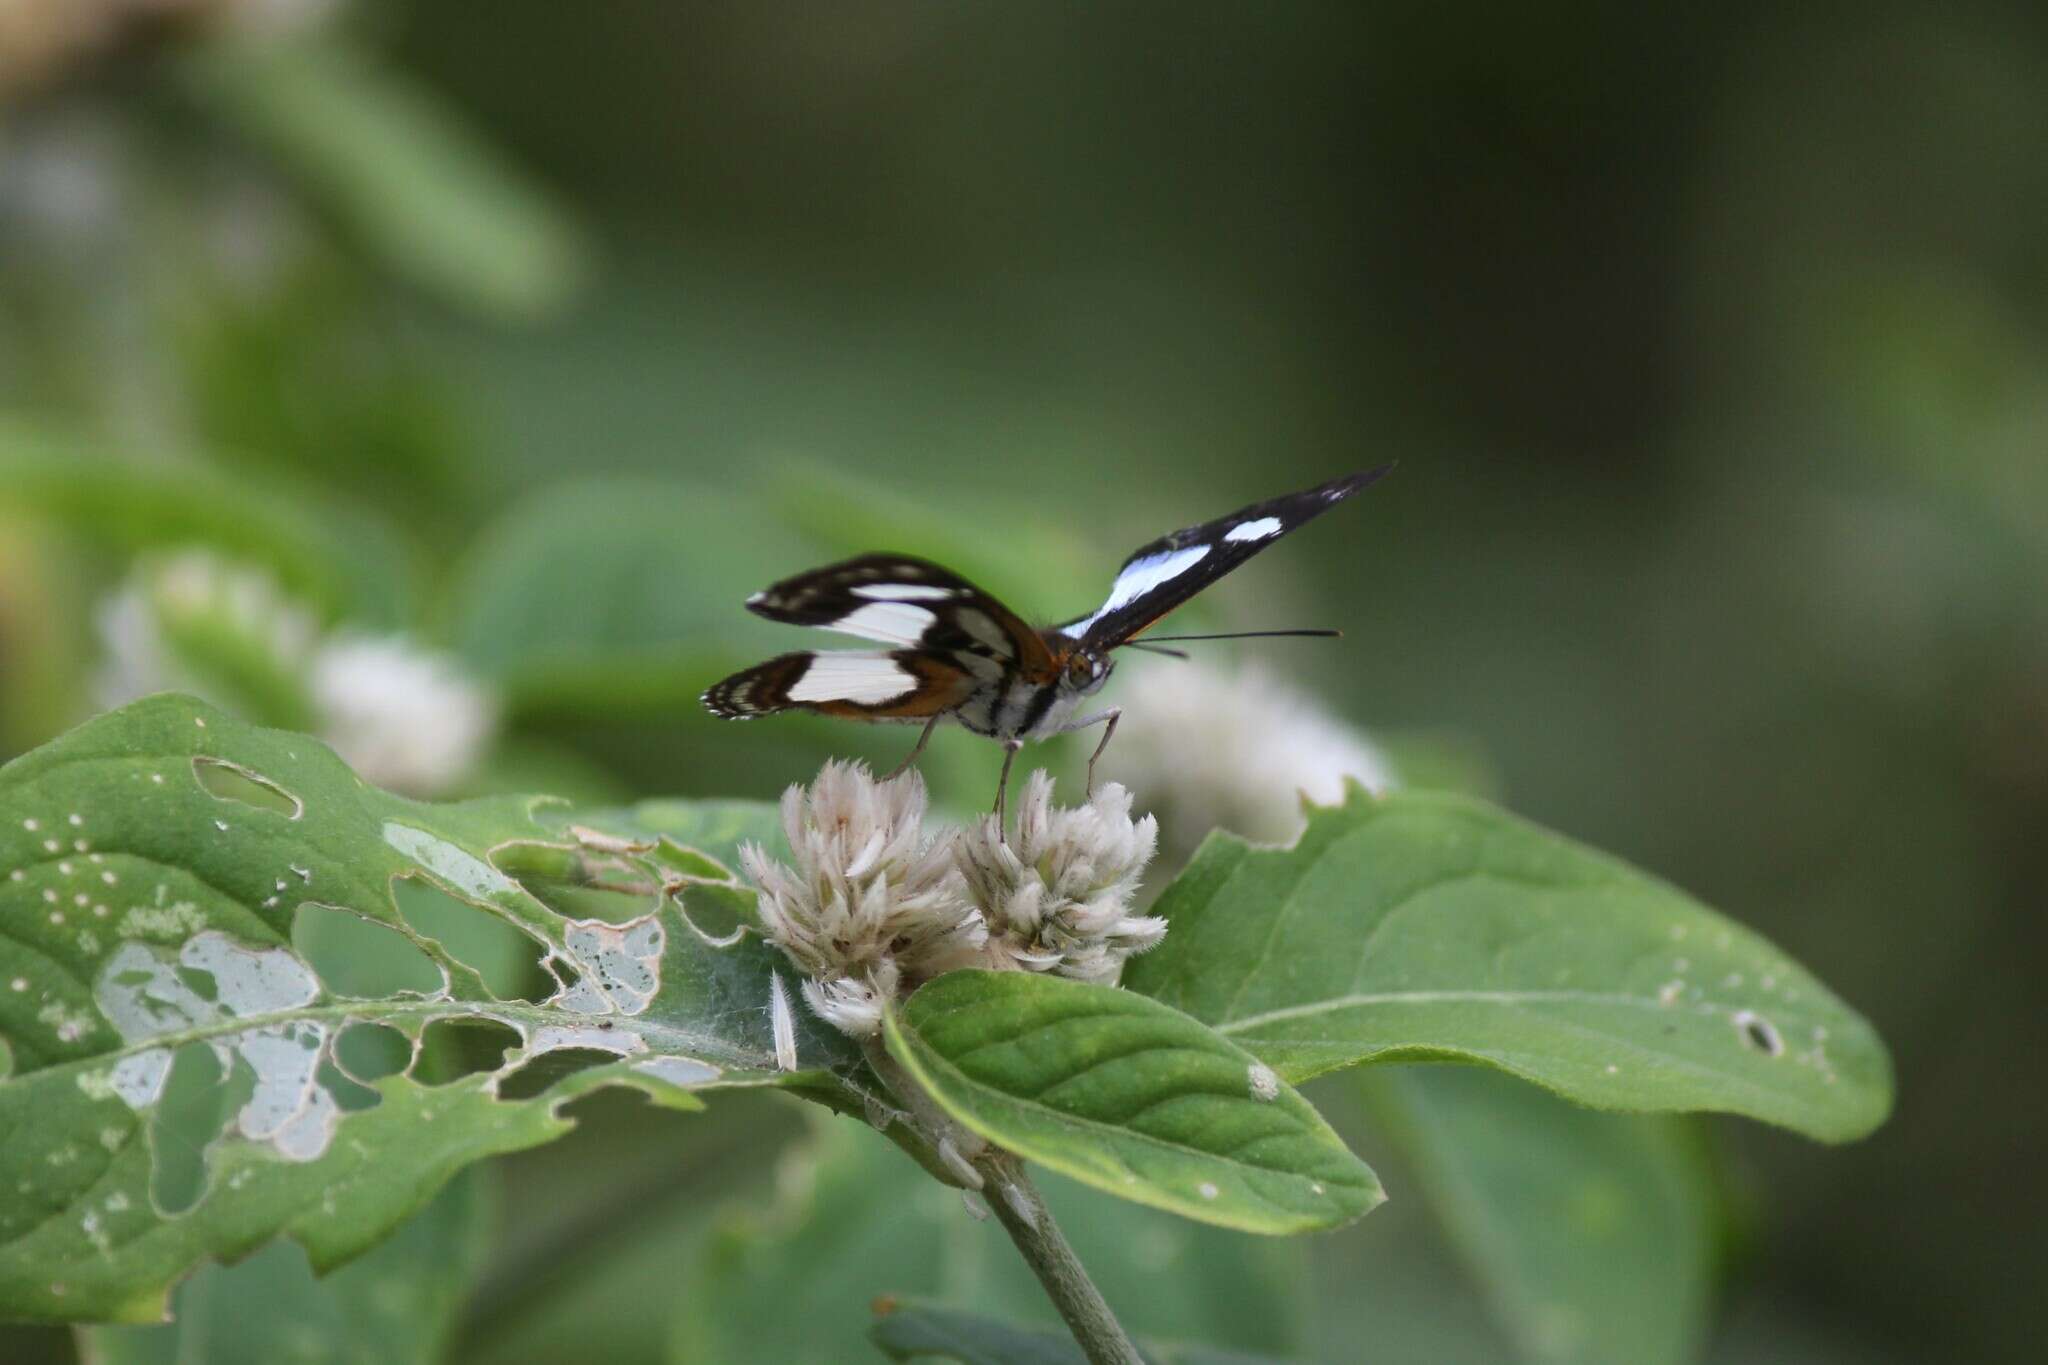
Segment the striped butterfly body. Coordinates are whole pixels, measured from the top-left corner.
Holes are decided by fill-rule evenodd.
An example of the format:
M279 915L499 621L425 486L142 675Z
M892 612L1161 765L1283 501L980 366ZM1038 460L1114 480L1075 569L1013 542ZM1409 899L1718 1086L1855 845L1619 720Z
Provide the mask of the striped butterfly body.
M1006 753L995 806L1000 813L1011 761L1023 742L1103 723L1105 730L1090 762L1090 771L1115 730L1117 707L1081 716L1084 701L1102 688L1113 668L1112 650L1149 645L1136 638L1158 620L1266 546L1385 475L1390 465L1247 507L1226 517L1177 531L1140 548L1123 563L1102 605L1086 616L1043 630L1029 626L999 600L941 566L906 555L869 554L792 577L748 598L748 608L771 620L826 629L889 646L879 651L790 652L727 678L704 693L703 703L715 716L741 720L795 709L872 722L918 723L925 727L902 769L917 758L935 725L946 719L1003 743ZM1274 634L1330 634L1334 632L1252 632Z

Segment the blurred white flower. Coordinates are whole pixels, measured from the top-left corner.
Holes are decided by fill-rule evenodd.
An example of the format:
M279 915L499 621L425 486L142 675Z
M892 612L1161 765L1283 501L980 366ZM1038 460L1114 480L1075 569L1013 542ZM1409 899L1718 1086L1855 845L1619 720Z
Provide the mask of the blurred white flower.
M209 550L190 549L138 566L126 583L101 603L95 616L105 655L92 685L97 703L110 709L153 693L180 689L273 721L307 725L370 783L417 796L444 792L469 776L495 732L498 710L491 693L465 675L454 658L427 650L401 636L323 635L314 613L290 597L268 571L229 560Z
M1130 901L1157 846L1158 824L1152 815L1132 821L1130 792L1114 782L1101 787L1083 806L1053 808L1053 781L1043 769L1029 776L1021 799L1015 837L1008 840L993 814L955 835L951 849L988 931L981 965L1002 969L1047 971L1085 981L1114 985L1128 956L1156 945L1166 933L1165 920L1130 914Z
M209 551L192 549L139 565L120 588L101 603L95 617L106 655L92 685L98 705L109 709L166 689L206 692L209 680L178 657L172 641L189 629L202 629L214 637L227 636L276 675L299 674L318 633L314 615L288 598L270 573L225 559Z
M496 729L497 711L492 695L466 676L452 657L426 650L400 636L336 635L321 644L312 660L308 681L319 733L356 772L376 785L421 796L449 789L473 769Z
M917 772L878 782L862 764L828 762L810 788L791 786L781 800L782 823L797 866L786 866L752 843L739 850L743 867L760 892L757 911L767 935L804 974L803 993L815 1012L844 1032L862 1037L878 1030L884 1007L899 991L969 958L985 936L943 839L926 837L923 827L928 795Z
M1396 784L1389 762L1362 734L1326 711L1310 696L1256 663L1232 669L1198 662L1140 665L1133 688L1141 697L1124 711L1115 742L1104 756L1103 767L1142 793L1188 847L1217 826L1256 840L1286 843L1305 828L1301 796L1325 805L1342 802L1346 778L1354 778L1378 795Z

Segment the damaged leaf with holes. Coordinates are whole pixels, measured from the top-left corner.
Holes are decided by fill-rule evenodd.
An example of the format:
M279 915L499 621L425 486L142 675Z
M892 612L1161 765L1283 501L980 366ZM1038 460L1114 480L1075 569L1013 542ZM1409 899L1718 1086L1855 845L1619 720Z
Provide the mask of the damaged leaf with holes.
M421 805L371 788L310 738L246 726L190 698L163 696L106 715L0 770L0 1182L0 1315L52 1321L158 1319L172 1283L206 1258L234 1261L284 1233L325 1270L373 1246L475 1159L548 1141L571 1126L560 1106L602 1085L628 1086L667 1106L697 1108L697 1091L720 1086L790 1084L859 1104L846 1082L858 1059L838 1035L798 1022L796 1072L778 1066L769 1013L772 950L734 928L733 840L772 835L772 810L727 804L700 821L679 805L587 816L532 797Z

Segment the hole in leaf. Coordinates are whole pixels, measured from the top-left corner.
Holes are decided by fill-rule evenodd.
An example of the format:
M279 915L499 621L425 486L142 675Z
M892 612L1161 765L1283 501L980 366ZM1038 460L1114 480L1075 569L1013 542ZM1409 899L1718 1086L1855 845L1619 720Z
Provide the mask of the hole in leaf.
M269 779L247 768L216 758L201 756L192 759L195 776L202 788L216 798L283 815L290 819L298 819L304 812L303 802Z
M564 1048L545 1053L524 1064L516 1071L500 1080L498 1090L499 1097L510 1100L530 1099L543 1093L568 1077L596 1066L612 1064L621 1060L617 1054L594 1049Z
M412 1041L398 1030L385 1025L363 1022L348 1024L333 1044L333 1055L338 1066L351 1079L366 1085L390 1075L401 1073L411 1064L413 1053Z
M355 1113L376 1107L383 1099L379 1092L357 1082L330 1060L322 1062L315 1072L317 1083L331 1094L338 1108L345 1113Z
M393 883L394 901L403 919L419 935L436 940L449 956L478 973L488 991L497 999L539 1002L554 992L554 982L540 966L542 947L510 921L458 899L425 882L402 877Z
M442 990L445 983L438 965L393 927L337 907L308 903L299 906L292 925L292 944L331 994L368 998L386 998L406 991L427 996Z
M566 917L624 924L643 917L658 906L661 889L660 878L641 863L615 853L515 842L493 850L491 858L499 870L520 881L533 896Z
M412 1072L413 1078L425 1085L445 1085L482 1072L494 1072L503 1067L508 1052L525 1044L519 1031L495 1019L474 1018L437 1020L423 1032L421 1052Z
M210 1148L233 1124L238 1111L254 1093L254 1076L245 1065L225 1072L211 1044L194 1041L176 1049L150 1129L152 1160L150 1193L155 1206L166 1215L177 1215L194 1207L204 1195L208 1181Z
M1750 1010L1740 1010L1731 1017L1731 1021L1747 1045L1772 1057L1781 1056L1784 1050L1784 1043L1776 1028L1766 1019Z
M735 880L734 872L696 849L681 845L663 836L660 842L656 856L663 863L682 875L721 881Z
M740 887L694 883L681 888L677 893L683 912L698 932L715 939L728 939L740 926L758 924L756 895L751 891Z

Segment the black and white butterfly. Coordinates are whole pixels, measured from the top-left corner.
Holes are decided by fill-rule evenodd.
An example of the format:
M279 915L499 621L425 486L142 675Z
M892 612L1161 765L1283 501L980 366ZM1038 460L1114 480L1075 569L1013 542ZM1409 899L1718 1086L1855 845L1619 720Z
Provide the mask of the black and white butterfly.
M1087 616L1041 630L1029 626L999 600L939 565L901 554L868 554L786 579L747 599L747 608L771 620L826 629L891 646L883 651L790 652L727 678L704 693L703 703L714 715L732 720L798 709L871 722L923 723L924 729L898 773L918 757L936 725L948 718L1003 743L1006 752L995 805L1001 813L1011 764L1023 742L1102 724L1106 727L1089 763L1089 775L1116 728L1119 707L1077 716L1084 701L1107 682L1118 647L1157 648L1159 641L1227 636L1137 637L1163 616L1276 540L1374 482L1393 467L1388 465L1240 509L1219 519L1171 533L1140 548L1123 563L1103 604ZM1266 631L1251 635L1336 634L1330 631Z

